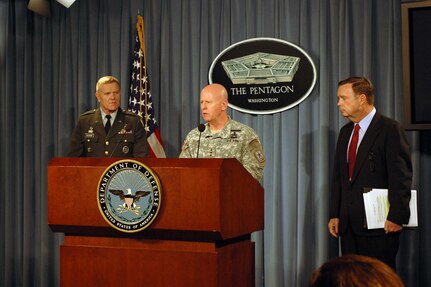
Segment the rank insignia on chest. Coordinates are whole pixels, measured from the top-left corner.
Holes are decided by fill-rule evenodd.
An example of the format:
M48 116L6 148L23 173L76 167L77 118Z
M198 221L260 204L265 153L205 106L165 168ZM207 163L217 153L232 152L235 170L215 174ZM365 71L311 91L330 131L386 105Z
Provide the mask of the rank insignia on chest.
M85 132L85 137L86 139L90 138L94 138L95 137L93 128L94 127L90 126L87 132L86 134Z
M230 138L233 139L238 138L238 134L237 133L242 131L240 130L231 130L230 133Z

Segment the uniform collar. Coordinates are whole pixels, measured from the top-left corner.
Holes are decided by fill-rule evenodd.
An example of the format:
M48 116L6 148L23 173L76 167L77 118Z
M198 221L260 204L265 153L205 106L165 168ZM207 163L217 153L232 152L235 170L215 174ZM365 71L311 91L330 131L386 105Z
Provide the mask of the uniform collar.
M212 133L209 127L209 125L210 124L206 123L206 128L204 132L203 133L204 136L208 138L208 137L221 138L227 138L231 137L231 128L233 120L228 115L228 120L225 126L220 131L216 133Z
M113 123L114 122L116 117L118 113L118 108L116 111L110 114L111 118L111 123ZM102 120L104 120L106 115L108 114L104 113L102 109L100 107L100 109Z

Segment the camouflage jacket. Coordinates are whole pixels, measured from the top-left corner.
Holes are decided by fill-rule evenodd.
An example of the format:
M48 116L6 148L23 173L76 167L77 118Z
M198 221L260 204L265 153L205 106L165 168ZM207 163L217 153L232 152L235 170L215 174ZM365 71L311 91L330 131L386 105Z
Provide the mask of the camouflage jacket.
M262 146L256 133L252 128L229 118L228 122L222 130L213 134L207 124L200 137L199 154L197 156L199 137L199 132L197 128L190 131L185 140L179 158L236 158L253 177L259 181L261 180L264 167L266 162Z

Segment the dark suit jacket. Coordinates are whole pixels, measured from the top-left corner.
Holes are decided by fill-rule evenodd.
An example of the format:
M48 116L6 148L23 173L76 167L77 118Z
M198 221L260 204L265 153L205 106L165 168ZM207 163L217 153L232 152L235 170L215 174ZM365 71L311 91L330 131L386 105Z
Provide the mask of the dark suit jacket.
M348 178L347 148L354 124L351 122L342 127L339 134L334 164L330 213L330 218L339 218L339 234L346 232L349 220L354 234L366 236L383 235L385 230L381 229L369 230L365 228L365 215L363 199L364 188L387 188L390 208L386 219L400 225L407 223L410 217L409 204L411 194L412 168L409 147L403 127L397 122L376 112L359 146L351 182Z
M79 116L78 122L72 134L68 156L73 157L149 157L149 147L147 142L145 129L142 124L139 116L133 113L119 109L114 122L107 135L105 131L101 114L100 109L94 109Z

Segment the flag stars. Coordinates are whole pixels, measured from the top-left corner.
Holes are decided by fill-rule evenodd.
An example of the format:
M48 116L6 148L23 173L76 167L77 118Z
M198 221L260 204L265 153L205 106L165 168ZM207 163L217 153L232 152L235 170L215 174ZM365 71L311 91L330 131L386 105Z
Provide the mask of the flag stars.
M139 37L135 36L135 45L133 53L133 59L131 62L131 80L128 110L136 114L140 117L145 129L147 136L153 136L155 131L158 129L156 121L154 117L154 109L152 103L152 95L149 89L149 78L146 73L146 66L144 56L145 51L140 48ZM164 156L163 146L160 146L162 151ZM150 145L150 148L153 152L153 149ZM156 140L161 143L160 139Z
M139 62L135 60L133 63L133 67L137 69L141 68L140 67L140 63ZM137 74L137 76L137 81L139 78Z

